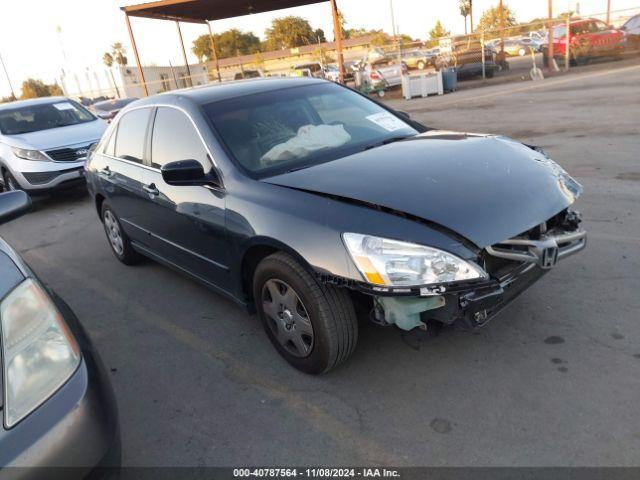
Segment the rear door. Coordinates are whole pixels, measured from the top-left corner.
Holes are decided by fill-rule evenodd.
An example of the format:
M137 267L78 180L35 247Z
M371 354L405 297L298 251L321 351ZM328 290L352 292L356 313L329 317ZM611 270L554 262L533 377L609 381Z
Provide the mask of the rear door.
M140 108L126 113L121 117L106 146L98 169L98 173L102 187L121 222L123 228L131 239L140 243L146 243L147 239L145 232L141 227L144 222L144 206L146 195L144 188L144 174L145 148L152 108Z
M225 196L223 190L207 186L173 186L164 182L160 169L168 163L181 160L196 160L202 164L205 172L211 171L213 163L209 153L195 125L183 110L167 106L159 106L156 112L151 133L150 152L150 168L145 170L144 183L148 193L145 211L145 226L151 233L154 251L175 265L225 290L229 289L228 250L225 225Z

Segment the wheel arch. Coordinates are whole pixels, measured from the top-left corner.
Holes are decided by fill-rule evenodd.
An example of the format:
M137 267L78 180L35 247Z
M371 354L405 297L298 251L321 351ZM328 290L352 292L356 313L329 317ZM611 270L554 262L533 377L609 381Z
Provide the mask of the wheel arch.
M288 254L294 258L302 267L315 277L317 274L316 270L312 267L300 253L288 245L274 238L268 237L256 237L246 244L241 257L240 266L240 281L241 295L248 300L249 309L254 310L253 301L253 277L258 264L265 258L277 252L283 252Z
M105 196L99 193L95 195L95 205L99 218L102 219L102 206L105 200Z

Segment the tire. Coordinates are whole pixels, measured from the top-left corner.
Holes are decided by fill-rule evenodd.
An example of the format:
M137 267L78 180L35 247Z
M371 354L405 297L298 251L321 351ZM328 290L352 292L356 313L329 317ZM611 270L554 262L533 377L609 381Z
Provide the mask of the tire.
M417 64L417 68L420 70L424 70L426 66L425 62L421 61L420 60Z
M253 279L253 295L256 309L269 339L277 350L287 362L297 369L310 374L321 374L329 371L344 362L351 354L356 346L358 333L358 323L353 303L346 291L319 282L288 254L278 252L263 259L256 269Z
M106 201L102 203L101 213L101 217L109 245L111 250L118 260L127 265L133 265L139 262L142 258L140 254L134 250L128 237L124 231L118 218L111 206Z
M522 48L518 50L518 55L522 57L523 56L525 56L526 52L527 51L523 48Z
M3 177L4 192L5 191L9 191L22 190L22 189L10 172L6 171L5 170Z
M495 72L493 68L488 68L490 69L486 69L485 74L487 78L493 78Z

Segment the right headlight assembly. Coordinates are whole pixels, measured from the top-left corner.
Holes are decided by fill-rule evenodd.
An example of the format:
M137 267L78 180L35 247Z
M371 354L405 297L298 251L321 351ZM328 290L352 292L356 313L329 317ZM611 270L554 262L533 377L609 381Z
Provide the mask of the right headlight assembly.
M7 295L0 304L0 323L4 380L4 418L6 427L11 428L43 403L65 383L75 371L81 360L79 347L57 309L47 294L37 282L28 278Z
M442 250L426 246L373 236L354 233L344 233L343 237L346 247L359 270L367 282L375 285L392 286L418 286L487 278L488 276L480 267Z

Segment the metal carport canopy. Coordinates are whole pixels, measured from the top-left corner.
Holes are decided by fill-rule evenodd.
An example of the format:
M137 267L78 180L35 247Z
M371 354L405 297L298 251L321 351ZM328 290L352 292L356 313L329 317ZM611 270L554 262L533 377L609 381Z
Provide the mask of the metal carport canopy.
M157 1L122 7L123 11L130 16L169 20L185 22L199 23L253 14L323 2L328 0L219 0L160 0Z
M134 37L129 20L130 16L173 21L206 24L209 28L215 62L217 63L217 56L209 22L212 21L312 4L330 2L332 10L338 64L341 83L344 77L342 49L342 32L340 26L336 0L160 0L151 2L121 7L126 16L127 25L138 68L140 78L144 92L148 95L147 88ZM186 53L183 46L183 54L186 62ZM218 68L218 80L220 80L220 74Z

